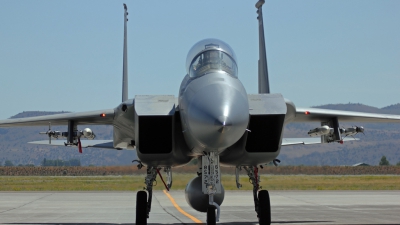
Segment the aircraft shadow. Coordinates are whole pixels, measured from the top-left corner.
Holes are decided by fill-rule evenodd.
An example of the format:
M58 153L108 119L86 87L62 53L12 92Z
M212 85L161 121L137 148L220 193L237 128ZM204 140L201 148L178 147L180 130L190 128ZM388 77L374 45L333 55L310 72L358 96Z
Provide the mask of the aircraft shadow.
M134 225L134 223L0 223L1 224L19 224L34 225L38 225L40 224L45 225ZM272 221L272 224L276 223L291 224L299 224L297 223L305 224L326 223L330 223L335 221L318 221L312 220L314 221ZM219 224L231 224L236 225L253 224L257 224L259 223L255 221L253 222L238 222L218 223ZM198 225L195 223L172 223L171 225L185 224L186 225ZM163 225L160 223L147 223L150 225ZM387 225L400 225L399 223L393 223L391 224L384 224ZM366 225L364 224L351 224L354 225ZM368 224L371 225L382 225L380 224ZM329 224L332 225L336 225L334 224Z
M14 224L33 225L135 225L135 223L0 223L1 224ZM311 224L315 225L317 223L331 223L335 221L272 221L272 224L280 224L278 223L285 224ZM256 221L252 222L227 222L225 223L221 222L216 223L218 224L229 224L236 225L255 224L259 224L257 223L259 222ZM174 224L169 224L172 225L184 224L187 225L198 225L195 223L172 223ZM150 225L162 225L164 224L158 223L147 223ZM384 224L387 225L399 225L399 223L390 223L388 224ZM367 224L370 225L383 225L381 224ZM354 225L365 225L363 224L351 224Z
M15 224L34 225L134 225L134 223L0 223L1 224ZM272 223L294 224L305 224L309 223L310 224L320 223L335 222L333 221L272 221ZM257 223L259 222L256 221L252 222L228 222L226 223L220 222L216 224L230 224L234 225L255 224L259 224ZM195 223L172 223L174 224L169 224L172 225L184 224L187 225L198 225ZM160 223L147 223L150 225L163 225ZM375 225L373 224L368 224L371 225Z

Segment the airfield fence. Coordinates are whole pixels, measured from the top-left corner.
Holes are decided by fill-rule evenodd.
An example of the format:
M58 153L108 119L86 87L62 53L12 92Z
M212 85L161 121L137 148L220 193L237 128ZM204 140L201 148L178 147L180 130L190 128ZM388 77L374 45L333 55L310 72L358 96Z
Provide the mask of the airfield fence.
M111 166L89 167L45 167L39 166L37 167L0 167L0 176L106 176L129 175L142 175L146 174L146 166L140 170L135 166ZM400 166L361 166L357 167L345 166L280 166L276 167L272 166L267 166L262 169L259 169L259 173L265 175L400 175ZM198 167L194 165L171 169L175 173L185 173L196 174ZM221 167L221 174L235 174L235 168ZM240 174L245 175L246 173L243 169Z

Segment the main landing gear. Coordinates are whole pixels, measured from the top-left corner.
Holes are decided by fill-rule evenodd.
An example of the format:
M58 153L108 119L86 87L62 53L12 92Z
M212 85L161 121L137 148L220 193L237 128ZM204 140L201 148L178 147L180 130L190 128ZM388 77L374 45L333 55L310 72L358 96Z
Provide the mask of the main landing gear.
M136 203L136 221L135 223L139 225L139 224L143 224L143 225L147 224L148 213L147 209L148 207L147 196L147 192L145 191L139 191L137 192ZM151 202L150 203L151 205Z
M254 166L245 166L243 167L236 167L236 184L239 189L242 185L239 182L239 172L242 168L246 171L249 178L250 183L253 185L253 196L255 208L259 222L260 225L270 225L271 223L271 210L269 194L267 190L259 190L263 187L259 186L260 181L260 177L258 173L258 167Z
M145 179L145 183L146 185L145 190L141 191L138 191L136 199L136 225L147 225L147 219L149 218L149 214L151 210L152 197L152 193L153 183L155 182L157 174L159 174L167 190L171 189L172 183L172 177L171 168L169 167L164 169L164 170L167 174L168 180L167 178L167 183L166 185L160 173L160 169L155 167L150 167L148 168L147 169L147 174ZM139 169L143 167L144 166L140 163L138 166Z

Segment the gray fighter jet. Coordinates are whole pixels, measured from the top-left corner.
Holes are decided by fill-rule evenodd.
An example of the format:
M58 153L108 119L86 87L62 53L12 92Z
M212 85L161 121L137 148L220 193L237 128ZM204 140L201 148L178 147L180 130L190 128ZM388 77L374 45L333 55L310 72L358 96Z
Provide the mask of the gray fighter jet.
M232 48L224 42L216 39L206 39L198 42L190 50L187 56L186 65L187 72L180 86L178 97L170 95L138 95L131 99L128 96L127 41L127 8L124 3L124 34L122 102L116 108L86 112L3 120L0 121L0 127L33 126L49 125L49 130L41 133L48 136L49 140L32 142L36 144L61 145L77 147L81 153L83 148L90 147L132 150L137 150L138 168L144 167L148 170L145 178L146 190L137 192L136 207L136 224L146 224L151 210L153 183L162 168L167 175L166 190L172 187L172 168L185 165L195 158L202 162L196 177L188 183L185 191L188 204L198 211L207 212L207 224L214 224L219 220L220 206L224 198L224 190L221 184L220 166L236 167L236 187L241 188L238 177L239 171L244 170L253 184L253 199L256 213L261 225L271 224L270 198L267 190L260 190L258 169L267 163L279 163L278 156L283 145L342 143L349 137L365 131L363 127L340 128L339 122L347 121L368 122L400 122L400 116L309 108L301 108L278 93L270 93L263 26L262 6L265 2L260 0L256 4L259 29L259 63L258 74L259 94L248 94L238 78L238 67L235 54ZM311 138L282 138L283 128L286 124L294 122L317 122L322 125L308 132ZM98 125L100 124L113 125L113 140L93 140L96 134L89 128L78 130L76 125ZM50 125L68 125L67 131L52 131ZM66 141L51 139L65 137Z

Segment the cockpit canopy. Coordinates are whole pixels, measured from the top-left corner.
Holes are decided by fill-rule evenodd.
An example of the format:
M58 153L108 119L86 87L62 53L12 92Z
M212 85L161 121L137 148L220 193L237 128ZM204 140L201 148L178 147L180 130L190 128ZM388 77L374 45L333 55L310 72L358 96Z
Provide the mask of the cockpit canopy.
M232 49L229 45L222 41L217 39L205 39L200 41L193 46L189 52L187 57L186 64L187 71L190 77L196 77L204 75L213 72L226 72L232 76L237 77L238 76L237 71L236 56Z

